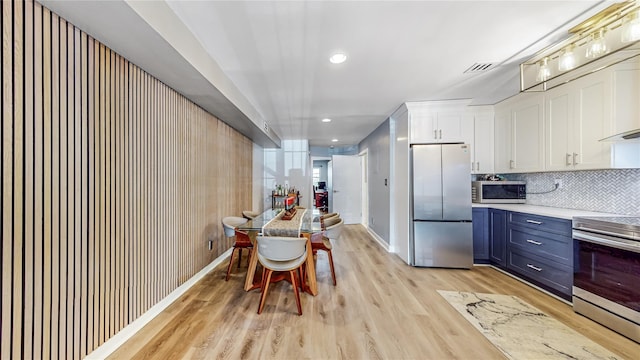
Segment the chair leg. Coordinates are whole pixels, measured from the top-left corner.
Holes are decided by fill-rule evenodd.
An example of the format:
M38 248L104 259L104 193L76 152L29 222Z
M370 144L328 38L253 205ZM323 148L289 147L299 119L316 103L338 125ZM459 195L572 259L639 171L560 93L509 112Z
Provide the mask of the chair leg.
M295 269L289 271L293 288L296 299L296 302L298 311L298 315L302 315L302 311L301 307L299 290L295 279Z
M262 311L264 306L268 289L271 280L272 270L265 268L264 267L265 275L264 274L263 277L260 302L257 314L261 314Z
M237 268L239 269L241 265L242 255L242 248L238 248L239 252L238 264Z
M301 285L300 285L303 292L306 291L307 291L306 266L307 265L306 260L301 266L299 269L301 275L300 279Z
M336 277L335 273L333 260L332 255L332 251L330 250L327 251L328 255L329 263L333 281L333 285L336 286Z
M234 257L236 250L235 246L232 251L231 257L229 261L229 263L226 274L226 278L225 281L228 281L229 279L230 274L233 261L234 261Z
M247 267L249 267L250 261L250 260L252 253L253 249L250 247L249 246L248 251L249 253L247 257Z

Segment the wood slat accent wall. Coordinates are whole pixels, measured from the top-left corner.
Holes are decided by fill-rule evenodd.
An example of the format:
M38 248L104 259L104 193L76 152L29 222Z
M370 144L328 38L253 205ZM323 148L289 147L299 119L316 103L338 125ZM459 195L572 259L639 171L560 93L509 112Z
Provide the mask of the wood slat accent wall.
M252 142L181 95L47 9L31 1L2 1L1 89L1 130L2 273L0 285L2 290L0 358L82 358L149 309L231 246L221 227L221 218L251 208ZM214 240L214 249L207 252L207 240Z

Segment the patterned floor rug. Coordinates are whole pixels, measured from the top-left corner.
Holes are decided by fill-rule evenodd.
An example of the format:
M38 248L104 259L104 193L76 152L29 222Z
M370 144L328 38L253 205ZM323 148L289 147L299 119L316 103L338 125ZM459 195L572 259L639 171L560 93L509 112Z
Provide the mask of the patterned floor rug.
M441 295L461 314L510 359L522 360L527 359L620 359L616 355L515 296L449 291L437 290Z

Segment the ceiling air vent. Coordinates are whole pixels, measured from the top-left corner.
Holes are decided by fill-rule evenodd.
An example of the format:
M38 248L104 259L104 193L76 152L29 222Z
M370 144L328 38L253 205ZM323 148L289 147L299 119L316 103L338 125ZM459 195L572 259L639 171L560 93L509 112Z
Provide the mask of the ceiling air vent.
M486 71L493 68L494 63L475 63L466 70L465 69L464 73L478 73Z

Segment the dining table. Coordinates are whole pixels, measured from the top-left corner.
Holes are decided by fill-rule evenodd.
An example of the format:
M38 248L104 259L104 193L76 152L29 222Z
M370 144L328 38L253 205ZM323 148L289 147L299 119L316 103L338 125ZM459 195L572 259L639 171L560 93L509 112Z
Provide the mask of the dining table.
M258 262L258 254L257 247L255 243L257 235L274 236L303 236L307 239L306 250L307 254L306 269L306 281L303 286L304 290L312 295L317 295L317 287L316 274L311 243L311 236L322 231L321 224L318 219L321 214L318 209L312 209L298 208L295 212L299 215L290 220L283 220L282 216L285 210L283 209L268 209L256 217L243 224L237 226L236 229L247 233L254 243L254 251L251 251L247 273L244 286L244 291L249 291L253 289L260 288L261 282L259 276L256 280L256 273Z

